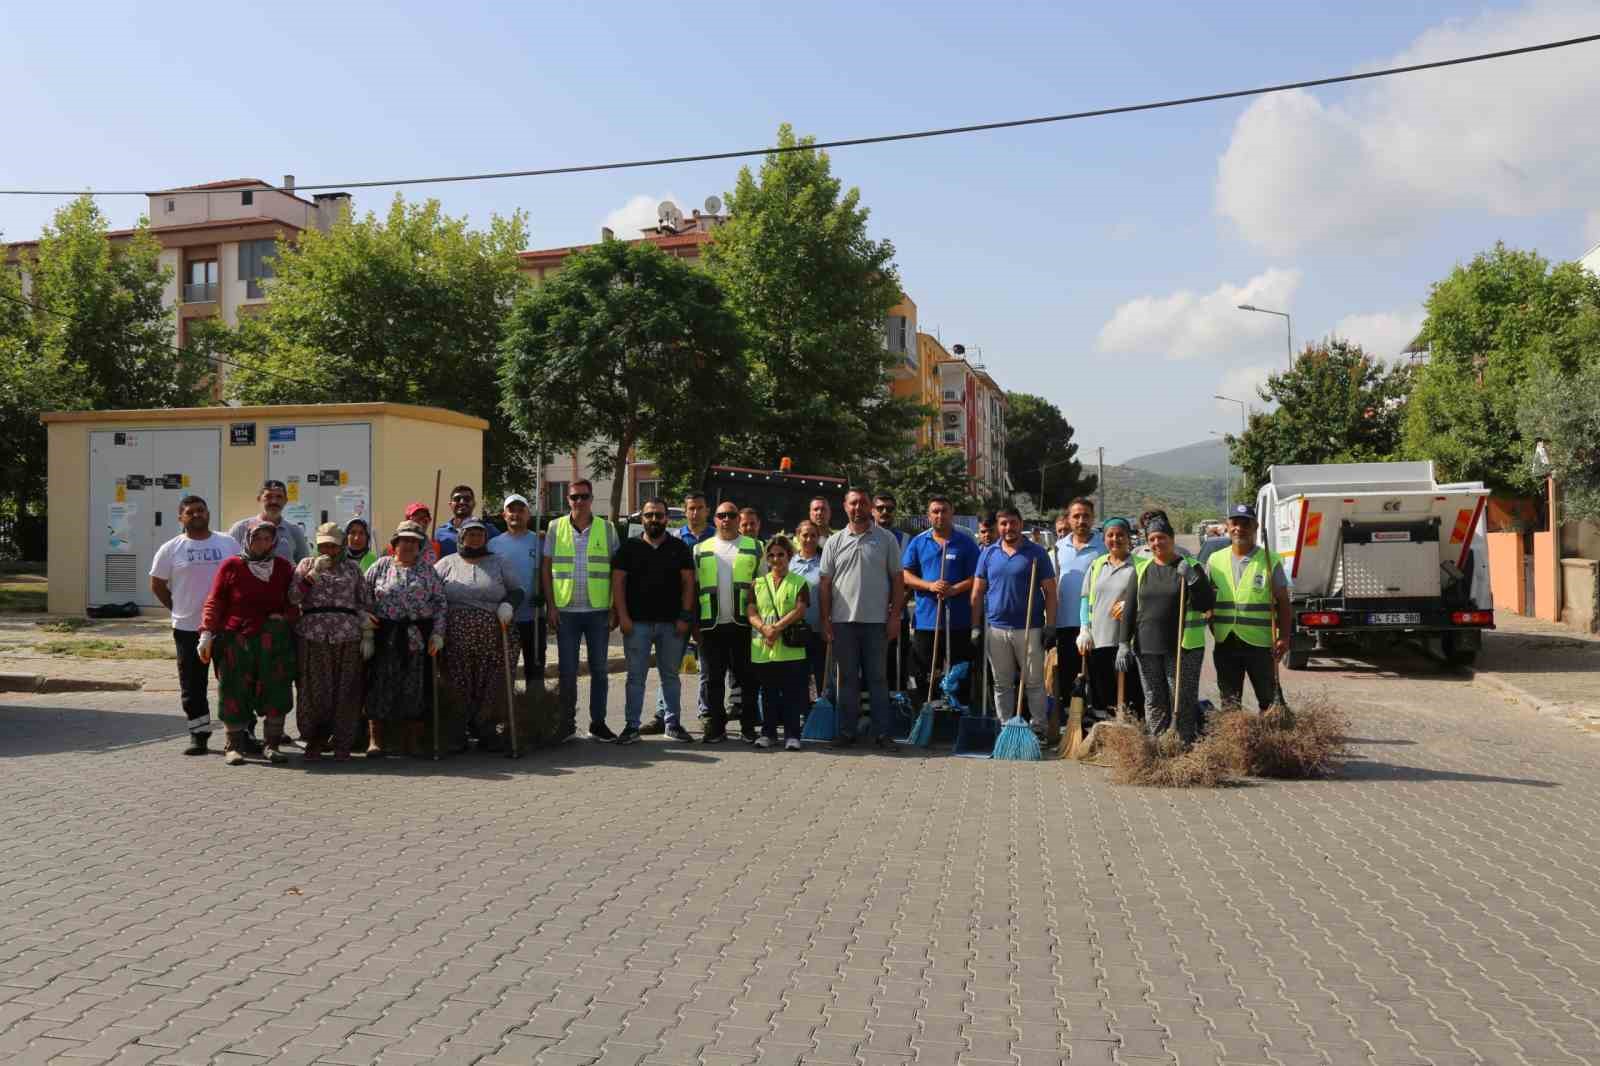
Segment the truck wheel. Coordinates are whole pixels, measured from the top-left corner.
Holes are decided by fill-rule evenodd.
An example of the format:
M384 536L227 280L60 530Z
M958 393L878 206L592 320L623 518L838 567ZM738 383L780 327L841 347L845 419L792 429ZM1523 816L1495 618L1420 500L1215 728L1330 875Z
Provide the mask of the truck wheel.
M1460 668L1475 668L1482 645L1476 642L1469 644L1465 641L1457 639L1454 634L1446 634L1441 641L1441 651L1446 662L1452 666Z
M1310 656L1309 651L1290 649L1285 656L1285 665L1292 670L1303 670L1307 667Z

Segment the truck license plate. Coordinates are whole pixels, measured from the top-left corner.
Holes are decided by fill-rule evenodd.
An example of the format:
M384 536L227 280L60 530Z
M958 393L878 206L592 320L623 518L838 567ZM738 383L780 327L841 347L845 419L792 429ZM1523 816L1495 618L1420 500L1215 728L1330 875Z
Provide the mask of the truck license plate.
M1421 615L1417 612L1390 612L1388 613L1373 613L1368 615L1368 625L1417 625L1421 623Z

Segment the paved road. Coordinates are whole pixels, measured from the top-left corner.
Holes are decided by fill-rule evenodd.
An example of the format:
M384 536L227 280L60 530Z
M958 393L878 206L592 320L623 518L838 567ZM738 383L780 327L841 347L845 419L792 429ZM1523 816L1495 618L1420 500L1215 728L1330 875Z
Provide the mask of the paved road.
M1338 780L1175 794L1115 787L1094 767L693 747L657 740L626 749L576 743L526 759L270 768L180 757L180 718L162 693L10 698L0 705L0 1061L8 1064L549 1063L564 1066L1013 1063L1542 1064L1600 1060L1600 741L1412 660L1295 674L1296 699L1324 688L1355 713L1358 758Z

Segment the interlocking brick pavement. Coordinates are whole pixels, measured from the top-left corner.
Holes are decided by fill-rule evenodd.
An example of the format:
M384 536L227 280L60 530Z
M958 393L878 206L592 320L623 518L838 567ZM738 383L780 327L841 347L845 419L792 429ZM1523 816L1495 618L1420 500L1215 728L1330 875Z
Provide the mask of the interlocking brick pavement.
M845 753L704 749L655 740L628 748L577 743L524 759L239 768L180 756L181 717L163 693L26 696L0 703L0 1062L66 1064L561 1064L565 1066L1048 1064L1544 1064L1600 1062L1600 741L1505 702L1432 665L1404 658L1378 667L1344 663L1290 677L1295 699L1323 688L1355 713L1357 759L1338 780L1174 793L1115 787L1094 767Z

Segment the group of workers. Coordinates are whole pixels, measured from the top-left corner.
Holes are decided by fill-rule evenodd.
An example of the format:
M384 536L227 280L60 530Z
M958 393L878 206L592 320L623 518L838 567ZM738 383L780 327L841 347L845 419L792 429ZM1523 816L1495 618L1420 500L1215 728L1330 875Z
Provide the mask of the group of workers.
M853 487L844 495L845 524L834 530L830 502L819 495L793 533L762 539L759 512L692 492L684 501L685 525L669 531L667 503L652 497L641 508L642 536L624 537L593 513L593 485L581 479L568 485L568 509L539 537L525 496L505 497L499 533L478 516L476 494L463 484L450 492L451 519L434 527L428 505L413 503L383 546L362 516L307 532L284 519L285 485L269 479L258 493L259 513L214 533L206 501L191 495L179 502L182 533L158 549L151 570L152 591L170 609L191 755L208 753L213 724L207 695L208 671L217 671L225 761L236 766L251 755L282 763L286 715L294 709L305 759L345 761L363 746L367 757L424 753L424 719L446 689L456 707L445 751L503 749L519 656L529 690L543 684L546 637L554 633L558 659L559 741L576 736L580 647L589 664L589 738L627 744L651 733L690 743L678 672L688 650L699 658L701 744L725 743L734 716L746 744L800 750L802 719L815 695L828 694L840 709L834 747L857 745L857 708L870 713L870 740L881 752L894 753L891 688L925 696L959 663L991 684L961 686L962 696L991 691L997 713L1009 718L1020 690L1035 730L1048 733L1045 658L1055 648L1057 704L1084 675L1093 708L1141 713L1148 731L1198 735L1197 693L1207 626L1214 633L1217 682L1224 705L1240 703L1247 675L1262 709L1274 699L1274 660L1287 650L1288 586L1275 557L1256 543L1256 516L1246 504L1229 512L1226 542L1197 558L1178 548L1165 513L1148 511L1139 521L1145 545L1135 552L1132 524L1116 517L1096 525L1093 501L1077 498L1060 514L1053 550L1029 538L1015 508L984 515L976 539L956 525L952 501L936 495L927 502L927 528L913 536L896 529L894 497ZM608 646L614 629L621 632L627 680L621 733L608 726ZM644 722L644 697L652 655L661 685L655 716Z

